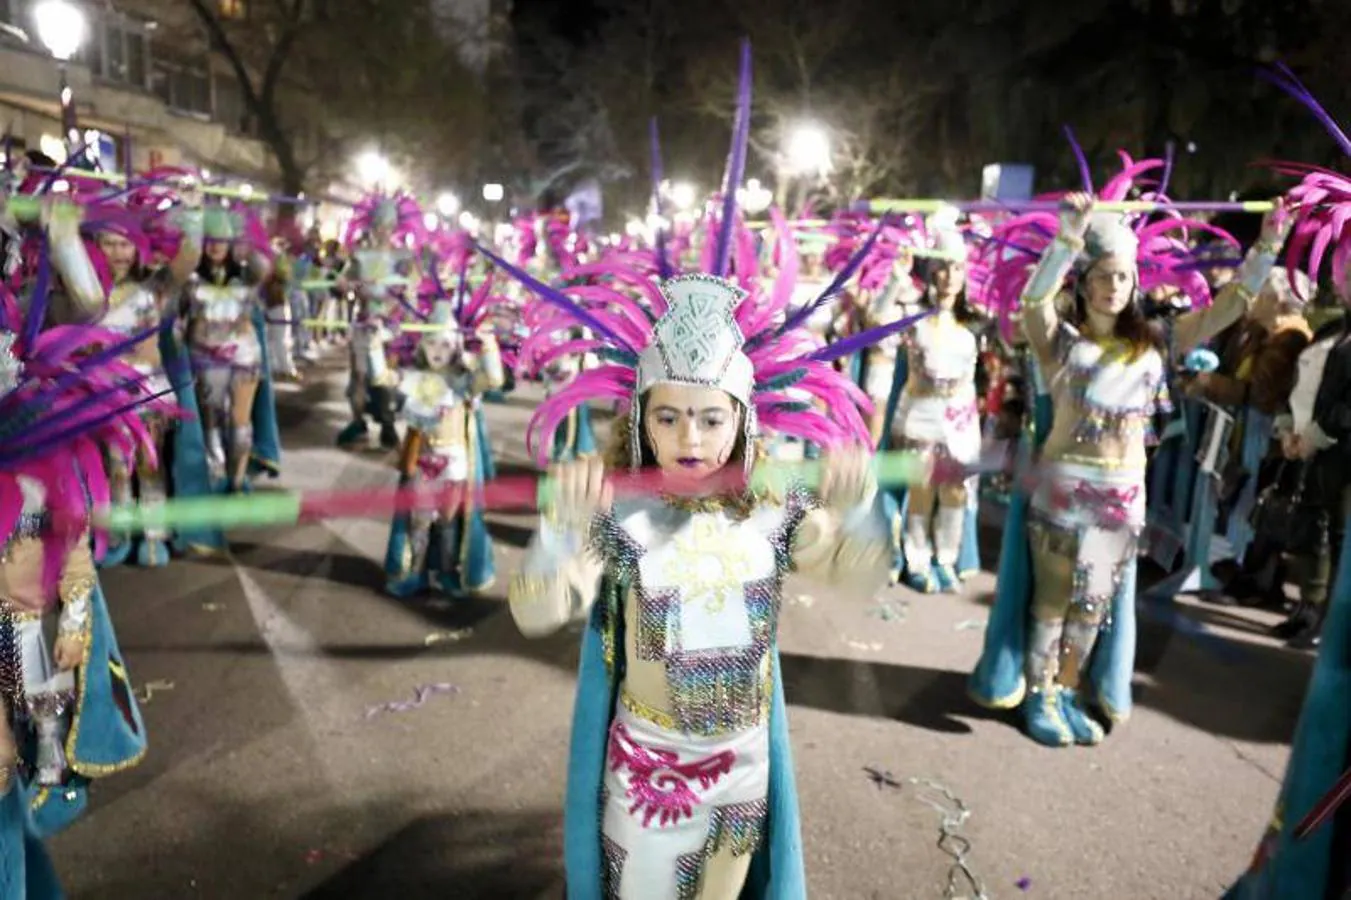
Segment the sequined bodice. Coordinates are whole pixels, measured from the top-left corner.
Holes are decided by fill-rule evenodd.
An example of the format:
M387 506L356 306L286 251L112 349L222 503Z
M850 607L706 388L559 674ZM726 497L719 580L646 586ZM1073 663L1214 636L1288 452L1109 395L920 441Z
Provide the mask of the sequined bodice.
M969 329L951 320L935 317L921 320L907 337L907 376L906 393L913 396L935 396L970 399L975 396L975 372L978 354L978 344L975 336Z
M128 336L144 332L155 327L160 321L159 305L155 294L140 282L124 282L114 286L110 292L107 310L100 323L102 327ZM160 359L156 337L152 336L139 343L128 352L127 357L131 363L158 368Z
M1054 406L1054 422L1043 453L1046 459L1112 467L1145 468L1145 449L1154 413L1169 409L1161 355L1152 349L1135 354L1127 344L1113 340L1101 342L1082 338L1067 326L1062 326L1059 369L1049 379Z
M757 726L765 721L771 692L769 653L776 640L781 582L787 558L784 509L765 506L740 522L722 511L694 512L677 509L658 501L642 501L620 508L610 523L616 553L629 555L631 589L625 601L625 677L622 700L639 714L669 729L700 736L726 735Z
M251 285L233 281L224 285L218 285L201 280L194 282L192 289L192 314L195 321L194 339L197 343L213 346L231 344L254 336L252 314L257 292Z

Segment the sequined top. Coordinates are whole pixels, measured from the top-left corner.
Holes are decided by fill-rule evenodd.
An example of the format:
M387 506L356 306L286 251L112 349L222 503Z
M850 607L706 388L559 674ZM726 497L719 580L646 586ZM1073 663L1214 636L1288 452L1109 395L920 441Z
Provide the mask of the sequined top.
M950 315L940 314L917 322L913 329L904 335L902 343L907 353L907 377L905 393L908 398L939 397L975 402L975 378L978 355L978 343L974 333Z
M1053 424L1042 452L1045 460L1143 474L1147 463L1146 447L1152 435L1151 420L1155 413L1171 411L1165 367L1173 363L1153 348L1135 349L1114 338L1094 339L1061 320L1054 301L1078 249L1059 238L1049 246L1021 297L1023 328L1054 402ZM1264 279L1269 258L1251 254L1242 271L1243 279L1225 287L1210 306L1174 318L1168 345L1175 359L1220 332L1246 313L1252 294L1244 282Z
M153 279L148 283L133 281L124 281L114 286L109 294L108 309L100 323L103 327L127 336L138 334L153 328L160 323L160 306ZM158 368L162 365L157 338L153 335L131 347L126 356L127 361L134 365L149 368Z
M20 486L24 495L24 507L13 532L5 539L4 548L0 555L0 606L22 618L35 618L41 611L55 608L58 600L63 604L83 601L94 585L96 577L88 533L74 543L64 560L56 596L50 596L43 590L44 538L50 525L50 518L45 509L44 492L40 484L20 475Z
M232 280L224 284L217 284L197 278L190 285L190 312L192 319L192 342L198 346L211 347L228 347L245 344L255 344L257 339L252 316L258 297L256 285L240 280Z
M398 388L404 399L402 413L410 428L417 429L427 437L422 446L429 451L442 450L449 447L463 447L468 434L465 416L483 392L501 387L505 380L496 341L489 337L478 355L467 358L466 368L447 373L419 370L404 371Z
M599 619L622 618L624 647L615 647L612 627L603 631L607 661L613 666L622 653L623 671L620 699L630 711L667 730L705 738L733 733L765 723L771 694L770 651L775 646L784 579L792 570L808 573L842 594L884 586L888 575L885 523L874 514L871 503L845 514L816 508L809 493L794 489L782 504L762 503L745 519L735 519L724 509L700 511L674 507L655 497L622 502L593 525L589 553L576 534L543 524L508 592L513 617L526 635L544 635L587 613L603 572L625 589L599 610Z

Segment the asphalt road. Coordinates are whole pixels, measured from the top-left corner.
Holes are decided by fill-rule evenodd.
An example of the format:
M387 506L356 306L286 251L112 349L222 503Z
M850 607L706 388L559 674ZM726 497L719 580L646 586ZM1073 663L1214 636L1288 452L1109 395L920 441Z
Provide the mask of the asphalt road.
M491 596L463 605L397 602L380 593L387 522L357 520L232 534L232 560L105 572L104 584L132 676L142 687L152 749L142 766L97 785L90 814L51 845L65 885L75 898L561 897L561 805L576 654L575 634L532 642L516 634L501 593L531 529L528 518L494 518L499 586ZM1182 605L1184 613L1207 628L1206 638L1191 637L1154 618L1142 620L1134 718L1097 749L1046 750L1020 735L1013 717L986 713L964 697L965 678L978 655L993 577L986 573L961 597L921 597L899 588L882 598L837 595L817 584L791 583L780 633L812 898L943 898L952 861L937 845L943 817L907 779L939 781L968 807L969 864L991 898L1215 898L1246 864L1272 807L1311 660L1258 634L1272 615ZM281 488L304 489L391 484L391 454L339 452L332 439L346 418L337 365L311 370L306 386L283 386L278 400L286 451ZM528 387L488 413L498 459L505 469L524 468L522 436L531 407ZM423 704L407 710L381 710L430 684ZM994 569L997 528L986 535L986 568Z

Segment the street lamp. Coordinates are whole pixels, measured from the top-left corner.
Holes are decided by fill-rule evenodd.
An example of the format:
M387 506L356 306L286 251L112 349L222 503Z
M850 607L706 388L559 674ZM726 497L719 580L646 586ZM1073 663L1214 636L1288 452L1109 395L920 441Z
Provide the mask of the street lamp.
M40 39L58 63L60 82L61 123L63 136L69 148L78 146L80 139L76 118L72 92L68 82L68 65L71 58L77 53L87 37L87 23L83 12L73 4L64 0L44 0L34 8L34 15Z
M745 187L737 189L738 203L745 212L750 215L758 215L764 212L769 207L773 200L773 193L765 188L758 179L752 178L747 180Z
M504 197L504 186L497 183L488 183L483 186L482 195L485 201L493 203L500 202Z
M831 170L831 149L828 135L822 127L813 123L806 122L797 124L790 132L785 148L786 164L786 173L792 175L824 175Z
M436 202L437 211L444 217L448 219L456 214L460 207L460 202L458 198L455 194L448 192L444 192L437 197Z
M682 211L688 210L694 205L696 198L696 191L693 185L685 182L672 184L669 191L670 200L677 210Z
M356 159L356 165L359 177L369 187L373 188L388 180L390 173L390 165L388 159L377 151L371 150L363 153Z

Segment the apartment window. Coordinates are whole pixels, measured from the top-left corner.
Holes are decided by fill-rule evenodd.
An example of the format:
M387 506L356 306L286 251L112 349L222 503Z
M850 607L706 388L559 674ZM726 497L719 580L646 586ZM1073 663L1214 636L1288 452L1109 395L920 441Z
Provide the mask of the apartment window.
M247 5L245 0L219 0L218 7L221 17L229 19L242 19L246 17L247 13Z
M176 65L155 60L154 64L153 85L154 91L170 109L202 116L210 116L212 112L212 94L210 77L205 71L194 67Z
M146 88L149 56L149 42L143 26L134 21L110 14L99 25L84 52L89 65L94 74L104 80L140 88Z
M237 80L233 76L217 73L215 77L215 118L230 130L247 135L253 135L253 122L245 101L243 92Z

